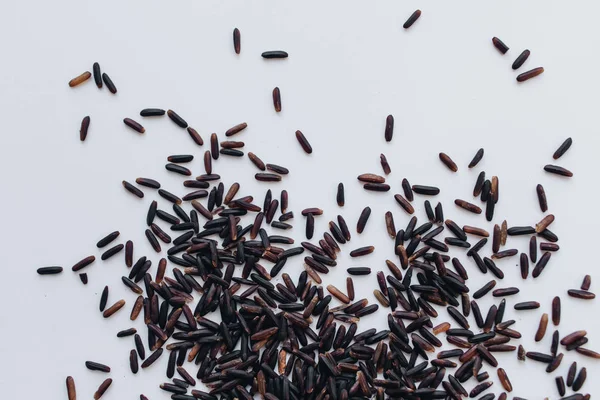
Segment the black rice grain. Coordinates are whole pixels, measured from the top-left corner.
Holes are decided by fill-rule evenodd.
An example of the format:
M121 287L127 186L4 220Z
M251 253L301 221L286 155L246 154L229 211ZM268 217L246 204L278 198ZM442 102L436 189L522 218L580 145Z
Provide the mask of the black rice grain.
M187 128L189 124L174 111L169 109L167 112L168 117L177 125L182 128Z
M530 54L530 50L526 49L516 58L512 65L512 69L515 70L519 69L524 63L528 58Z
M556 160L560 158L571 146L572 144L572 140L571 138L567 138L558 148L553 155L553 158Z
M417 10L413 12L403 25L403 28L406 29L410 28L419 18L421 15L421 10L417 9Z
M493 37L492 40L493 45L497 48L497 50L504 54L509 50L509 47L505 44L498 38L497 37Z

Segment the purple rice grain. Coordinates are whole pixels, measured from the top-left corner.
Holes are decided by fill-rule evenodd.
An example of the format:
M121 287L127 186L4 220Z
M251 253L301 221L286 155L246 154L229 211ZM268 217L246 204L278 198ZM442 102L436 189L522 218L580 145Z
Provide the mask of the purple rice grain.
M458 167L454 161L446 154L442 152L440 153L439 154L439 158L445 166L453 172L457 172L458 171Z
M125 305L125 300L121 299L114 304L110 307L104 310L103 315L104 318L108 318L110 317L119 310Z
M428 195L433 196L439 194L440 190L439 188L431 186L419 185L413 185L412 188L413 192L423 195Z
M241 36L240 32L238 28L235 28L233 32L233 39L234 49L235 53L239 55L241 51Z
M530 50L526 49L516 58L512 65L512 69L515 70L519 69L524 63L528 58L530 54Z
M351 251L350 254L351 257L358 257L370 254L375 250L374 246L364 246L366 247L361 247Z
M211 150L210 150L212 158L216 161L219 157L219 142L216 133L212 133L210 137L210 146Z
M515 256L517 253L518 255L518 250L516 249L508 249L506 250L500 251L493 254L492 254L491 258L494 259L503 259L503 258Z
M529 246L529 255L531 262L535 263L537 260L537 241L536 236L532 236L530 239Z
M169 171L182 175L186 176L190 176L193 174L192 173L189 169L177 164L171 163L165 164L165 168Z
M529 272L529 260L526 254L525 253L521 253L520 258L520 270L522 279L527 279Z
M125 118L123 121L125 125L126 125L132 129L139 133L145 133L145 129L142 125L135 121L129 118Z
M572 144L572 138L569 137L560 145L553 155L553 158L556 160L563 156L571 146Z
M384 136L386 141L389 142L392 140L394 127L394 118L392 115L388 115L386 119L385 133Z
M464 200L458 199L457 198L454 202L456 205L468 211L476 214L480 214L482 213L482 209L474 204L468 202Z
M408 214L412 214L414 213L414 209L413 207L408 200L406 200L403 196L399 194L395 194L394 197L396 201Z
M370 191L382 192L386 192L390 190L390 186L388 184L380 183L367 183L363 185L363 189Z
M565 395L566 391L565 383L563 377L561 376L559 376L555 378L555 380L558 392L561 397Z
M537 263L532 272L532 277L535 278L539 277L539 276L545 268L547 264L551 257L551 253L549 252L545 252Z
M371 212L371 208L367 206L362 211L359 217L357 224L357 233L362 233L370 216Z
M199 146L203 146L204 142L202 138L198 132L194 129L188 126L187 129L187 131L189 135L195 143Z
M547 199L546 196L545 191L542 185L538 184L536 187L536 191L538 198L539 205L542 212L546 212L548 209Z
M94 62L93 67L93 76L96 86L100 89L102 88L103 84L102 79L101 70L100 66L98 62Z
M504 54L509 50L509 47L505 44L498 38L497 37L493 37L492 40L493 45L497 48L497 50Z
M587 371L585 367L582 367L579 372L573 383L572 387L573 391L579 391L585 382L585 381L587 377Z
M114 83L110 77L105 73L102 73L102 79L104 83L108 89L112 94L116 94L117 93L117 89Z
M89 116L85 116L82 120L80 128L80 141L84 142L87 136L90 123L90 118Z
M388 175L391 173L391 169L387 160L386 156L382 153L380 155L380 162L383 170L386 175Z
M558 244L554 243L550 243L542 242L544 243L540 243L540 250L545 251L557 251L561 248L560 247Z
M266 51L261 54L262 57L266 59L281 59L286 58L288 57L288 53L284 51L278 50L274 50L276 51Z
M188 126L187 122L182 118L175 112L174 111L169 109L167 112L168 117L177 125L182 128L187 128Z
M410 28L419 18L421 15L421 10L417 9L417 10L413 12L403 25L403 28L406 29Z
M520 290L518 288L514 287L508 287L510 288L505 288L497 289L493 291L493 296L496 297L508 296L517 294Z
M95 261L95 256L91 255L93 256L90 256L86 257L78 262L72 267L72 271L76 272L86 267Z
M276 112L281 112L282 108L281 101L281 95L279 87L275 87L273 90L272 95L274 108Z
M595 294L591 292L582 290L574 289L569 289L568 291L568 295L574 298L586 300L590 300L595 298Z
M517 82L524 82L541 74L545 71L543 67L537 67L535 68L520 74L516 77Z
M144 197L144 193L140 190L134 186L130 183L126 181L122 181L123 187L128 191L136 196L140 198L142 198Z
M105 251L101 256L101 258L103 261L108 259L118 253L122 250L123 250L124 246L123 244L119 244Z
M547 172L558 175L566 177L572 177L573 173L570 171L562 167L554 165L548 165L544 166L544 170Z
M99 400L106 391L111 385L113 380L110 378L108 378L100 384L100 385L94 394L94 400ZM106 87L109 87L108 83Z
M363 275L369 275L371 272L371 268L367 267L351 267L347 269L348 274L353 275L358 275L356 276Z
M484 149L482 148L480 148L476 153L472 160L471 161L468 166L468 168L472 168L474 167L480 162L484 155ZM484 174L482 170L483 176L484 178L485 174L485 172ZM481 182L482 184L483 182L483 178ZM476 195L473 196L478 196L478 194Z
M535 341L538 342L542 340L545 335L548 323L548 314L544 313L541 318L535 336Z
M586 274L581 285L581 290L585 291L589 290L589 289L591 285L591 276Z
M540 307L540 303L533 301L525 301L527 302L522 302L514 304L514 309L517 310L529 310L536 309Z
M37 269L37 273L40 275L54 275L59 274L63 271L63 267L57 267L54 266L50 267L42 267Z
M147 108L140 111L140 116L144 117L161 116L165 115L165 110L157 108Z

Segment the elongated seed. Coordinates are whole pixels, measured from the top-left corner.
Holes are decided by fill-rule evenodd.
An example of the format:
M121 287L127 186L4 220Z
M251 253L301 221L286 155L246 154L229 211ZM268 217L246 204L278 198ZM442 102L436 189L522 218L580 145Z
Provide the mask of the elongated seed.
M308 141L303 133L299 130L297 130L295 134L298 141L302 148L307 154L311 154L313 150L312 147Z
M281 112L282 108L281 101L281 96L279 87L275 87L273 90L272 94L274 107L276 112Z
M345 203L345 198L344 187L343 183L340 182L337 188L336 201L338 205L338 206L343 207Z
M261 54L262 57L266 59L281 59L286 58L288 57L288 53L284 51L278 50L274 50L276 51L266 51Z
M414 185L413 184L412 189L415 193L423 195L435 195L439 194L440 190L439 188L431 186L419 185Z
M458 171L458 167L454 161L446 154L442 152L440 153L439 154L439 158L446 166L449 169L453 172L457 172Z
M581 285L581 290L588 291L591 285L591 276L586 274Z
M568 291L568 295L574 298L582 299L586 300L590 300L595 298L595 294L591 292L582 290L574 289L569 289Z
M385 219L386 227L388 234L391 238L395 238L396 236L396 230L393 215L389 210L385 214Z
M85 71L85 72L69 81L69 86L71 87L75 87L86 81L91 78L92 74L88 71Z
M145 117L158 116L162 116L166 113L164 109L154 108L147 108L140 111L140 116Z
M94 62L93 67L93 75L96 86L100 89L103 85L102 79L101 70L100 66L98 62Z
M476 153L472 160L471 161L468 166L468 168L472 168L474 167L480 162L484 155L484 149L482 148L480 148ZM478 195L473 195L476 196Z
M535 77L543 73L545 68L541 67L536 67L538 68L535 68L520 74L516 78L518 82L523 82Z
M528 58L530 54L530 50L526 49L516 58L512 65L512 69L515 70L519 69L524 63Z
M536 187L536 191L538 198L539 205L542 212L546 212L548 209L547 199L546 196L545 191L542 185L538 184Z
M374 250L374 246L364 246L366 247L361 247L354 250L350 252L350 256L352 257L356 257L363 256L369 254L371 254Z
M104 309L103 316L105 318L109 318L119 310L125 305L125 300L121 299L114 304L110 307L105 310Z
M551 225L555 218L553 214L549 214L543 218L538 224L537 222L535 229L536 233L540 233L546 229L549 225Z
M76 388L74 380L72 376L67 376L66 381L67 392L68 396L68 400L76 400Z
M386 175L388 175L391 173L391 169L386 157L382 152L380 155L380 162L383 170Z
M122 181L122 183L125 189L136 196L140 198L142 198L144 197L144 193L139 189L134 186L130 183L126 181Z
M508 392L512 392L513 388L511 383L504 369L502 368L498 368L497 373L498 373L498 377L504 389Z
M362 211L357 223L357 231L359 234L363 232L371 213L371 208L367 206Z
M117 89L112 80L106 73L102 73L102 79L104 83L109 90L112 94L116 94L117 93Z
M548 314L544 313L541 318L538 327L537 331L535 335L535 341L538 342L542 340L545 335L548 323Z
M490 237L489 232L481 228L465 225L464 225L462 229L465 233L483 237Z
M128 118L125 118L123 121L125 125L126 125L132 129L139 133L145 133L145 128L140 124L132 119Z
M540 303L533 301L528 301L524 302L521 302L514 305L514 309L517 310L527 310L536 309L540 307Z
M349 304L351 301L351 299L337 288L336 287L332 285L328 285L327 288L328 292L340 301L345 304Z
M241 36L240 32L238 28L235 28L233 32L233 39L234 49L235 53L239 55L241 51Z
M458 199L457 198L454 202L456 205L466 210L476 214L481 214L482 210L482 209L474 204L468 202L464 200Z
M395 194L394 197L396 201L408 214L412 214L414 213L414 209L413 207L408 200L406 200L403 196L399 194Z
M385 182L385 178L381 176L374 174L368 173L363 174L359 175L357 179L362 182L371 183L383 183Z
M94 394L94 400L99 400L102 396L111 385L113 380L109 378L102 382Z
M385 133L384 136L386 141L389 142L392 140L394 127L394 118L392 115L388 115L386 119Z
M168 117L177 125L182 128L187 128L189 124L174 111L170 109L167 112Z
M572 143L572 138L569 137L560 145L553 155L553 157L556 161L558 159L571 147Z
M579 372L573 383L572 387L573 391L579 391L585 382L585 381L587 377L587 371L585 367L582 367Z
M493 37L492 40L493 45L497 48L497 50L504 54L509 50L509 47L504 44L499 38L495 37Z
M566 177L572 177L573 173L570 171L562 167L554 165L546 165L544 168L545 171L554 174Z
M85 364L86 368L93 371L98 371L108 373L112 370L109 366L99 363L91 361L86 361Z
M410 28L419 18L421 15L421 10L418 9L411 14L411 15L403 25L403 28L406 29Z
M90 118L89 116L85 116L82 120L80 128L80 141L84 142L87 136L90 123Z

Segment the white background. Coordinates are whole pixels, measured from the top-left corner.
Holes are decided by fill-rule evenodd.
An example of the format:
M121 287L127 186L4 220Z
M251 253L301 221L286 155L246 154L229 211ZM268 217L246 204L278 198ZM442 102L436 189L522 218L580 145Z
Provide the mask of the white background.
M288 189L296 228L290 233L300 242L304 236L303 207L320 206L326 213L317 219L317 238L339 212L345 216L355 233L356 218L366 204L374 210L365 231L343 247L345 253L362 245L376 245L374 254L354 261L344 254L324 282L344 287L347 266L364 265L388 273L383 260L393 257L392 243L385 232L383 214L392 210L399 230L410 218L393 200L404 176L412 183L439 185L446 218L491 229L493 225L452 205L454 198L469 199L478 171L499 176L501 190L494 223L507 218L509 225L532 225L542 218L535 193L536 183L544 184L561 248L539 279L521 281L517 257L499 262L507 277L497 287L520 286L521 293L509 299L505 319L515 318L526 350L549 352L552 323L542 343L534 344L533 336L542 312L549 312L552 296L559 294L564 302L560 334L587 328L590 348L600 349L597 300L588 302L567 298L566 289L578 288L586 272L593 276L592 291L598 290L597 257L597 153L600 143L596 121L599 75L597 4L550 1L468 2L361 2L133 1L58 0L5 2L0 18L2 61L0 65L0 169L2 176L2 284L0 315L0 398L36 393L53 400L66 398L65 376L74 375L80 398L90 398L105 375L84 369L85 359L110 364L114 383L105 399L168 398L160 389L167 357L133 377L127 361L133 338L116 339L115 332L130 327L129 312L135 298L119 281L127 273L122 255L101 263L95 244L104 234L120 229L119 242L134 240L136 258L144 254L159 262L144 237L146 207L157 195L148 189L142 201L125 192L120 183L140 176L158 179L166 189L183 195L180 177L164 170L167 154L194 153L193 174L202 174L202 152L183 131L166 118L142 120L138 112L145 107L173 108L207 139L215 131L222 140L226 129L245 120L250 127L235 138L266 161L285 165L292 171L282 183L267 185L254 182L255 169L248 159L220 158L213 167L227 185L240 181L240 195L254 194L259 205L267 188ZM589 369L583 392L598 392L598 363L569 351L558 371L550 376L541 363L517 362L515 353L497 356L512 380L515 395L531 399L558 398L553 379L575 360ZM387 179L393 190L385 194L365 193L355 178L362 172L381 173L378 154L385 153L393 170ZM72 90L66 83L98 61L120 90L116 96L96 88L92 80ZM543 172L558 144L571 135L574 147L558 162L576 173L570 180ZM510 64L527 47L532 55L519 72L544 65L544 75L519 85ZM111 287L109 303L125 297L127 307L108 321L97 311L100 292L106 283ZM90 282L84 287L70 268L75 262L93 253L98 260L86 269ZM480 275L472 261L459 254L470 274L469 284L474 290L493 277ZM355 279L358 297L373 300L374 275ZM362 320L359 331L372 327L386 328L385 310ZM41 277L34 272L40 266L56 264L66 267L61 276ZM304 154L293 135L300 128L315 148L311 156ZM513 303L527 300L538 300L543 306L536 311L514 312ZM393 143L384 142L385 116L394 114L396 125ZM288 60L263 60L260 52L282 48L291 54ZM437 158L443 150L459 164L459 174L450 173ZM346 206L341 210L335 203L335 188L341 180L346 186ZM92 117L87 141L79 142L79 123L86 114ZM143 136L123 125L123 117L135 118L147 128ZM274 113L271 90L280 86L284 112ZM479 147L485 147L485 157L475 170L465 168ZM242 30L242 55L233 53L232 28ZM504 57L490 44L492 36L499 36L511 49ZM424 12L408 32L401 25L417 7ZM511 237L506 247L526 250L528 239ZM423 196L415 196L416 215L424 222ZM302 268L300 257L283 270L296 276ZM495 394L501 390L495 371L484 364L494 381ZM479 303L486 311L493 301L489 294ZM159 199L160 207L169 211L170 204Z

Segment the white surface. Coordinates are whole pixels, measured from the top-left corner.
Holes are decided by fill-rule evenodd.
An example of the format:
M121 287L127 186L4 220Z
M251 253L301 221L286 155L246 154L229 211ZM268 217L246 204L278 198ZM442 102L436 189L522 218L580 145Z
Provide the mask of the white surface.
M386 270L384 259L393 257L392 243L385 233L383 213L392 210L398 229L408 223L408 215L392 200L404 176L413 184L439 184L447 218L492 229L482 216L475 217L451 204L456 197L468 200L478 171L500 176L501 191L495 222L507 219L510 225L534 225L541 217L534 186L542 182L556 220L551 229L559 235L561 248L538 280L521 281L517 257L497 263L507 274L497 287L520 286L521 293L509 299L505 319L516 318L525 349L548 352L553 328L551 323L542 344L532 339L542 312L550 312L551 298L558 293L564 302L560 334L587 328L590 348L600 349L597 300L588 302L567 298L566 289L578 288L585 273L593 275L592 291L598 291L596 248L597 150L600 144L596 121L599 78L597 3L535 2L397 2L249 2L69 1L6 2L0 17L3 58L0 77L2 197L3 229L0 360L0 398L9 399L23 393L42 393L45 399L66 399L64 377L74 375L80 398L89 398L106 375L84 369L85 359L110 364L114 381L104 399L167 398L157 387L164 380L165 355L156 365L133 376L127 364L133 338L116 339L115 332L130 327L129 312L135 298L119 281L126 272L122 255L103 263L94 243L109 231L120 230L119 242L135 241L135 257L145 254L158 263L144 236L146 209L155 196L150 189L142 201L125 192L120 182L142 176L158 179L165 189L182 194L181 178L164 170L167 154L194 153L193 173L202 174L202 152L184 132L167 119L141 119L138 112L145 107L172 108L198 130L206 142L213 131L223 140L225 129L246 120L250 127L235 138L266 161L286 165L292 172L281 184L257 184L250 160L221 157L213 166L227 187L236 180L242 183L241 195L252 194L260 205L267 187L290 191L290 207L296 214L292 233L300 243L305 233L300 209L320 205L326 213L317 219L317 238L338 213L345 215L354 235L343 251L375 244L375 254L352 261L345 255L323 282L344 286L346 266L367 264L375 271L370 277L356 278L357 296L372 299L376 270ZM497 356L512 380L515 395L531 399L558 397L552 376L537 362L517 363L515 353ZM379 154L384 152L391 164L391 193L365 193L355 178L361 172L381 173ZM117 96L96 88L92 80L72 90L67 81L90 68L97 60L119 88ZM575 177L569 181L543 172L557 146L570 135L575 145L558 163L574 171ZM598 392L598 363L570 351L557 372L564 375L573 359L589 369L583 392ZM519 72L544 65L546 73L524 84L516 83L511 61L526 47L533 53ZM106 283L111 287L109 303L125 297L127 307L108 321L97 310L100 292ZM69 267L91 253L99 259L86 269L91 283L84 287ZM492 278L479 273L472 261L461 255L475 289ZM355 234L356 218L366 204L374 210L363 235ZM360 323L360 330L387 325L382 309ZM438 160L438 152L445 151L459 164L459 174L451 174ZM55 264L66 267L62 276L39 277L35 268ZM311 157L302 152L293 135L302 129L315 150ZM288 60L262 60L260 52L281 48L291 53ZM514 312L513 303L527 300L538 300L543 306L536 311ZM396 121L393 143L384 142L385 117L391 113ZM131 116L146 126L146 135L136 134L120 121ZM80 120L88 114L92 120L86 143L78 141ZM336 185L342 180L346 187L346 206L341 210L335 203ZM485 158L475 170L465 168L478 147L485 147ZM400 26L418 6L424 14L408 32ZM242 54L234 55L231 39L234 26L242 31ZM284 112L274 113L271 90L280 86ZM504 57L491 45L491 37L498 36L512 48ZM510 237L506 248L527 249L527 239ZM416 215L424 221L423 196L415 196ZM283 270L296 276L302 268L299 259ZM494 393L501 393L495 370L484 365L494 380ZM485 311L493 302L489 295L479 303ZM159 206L168 210L171 206L161 198Z

